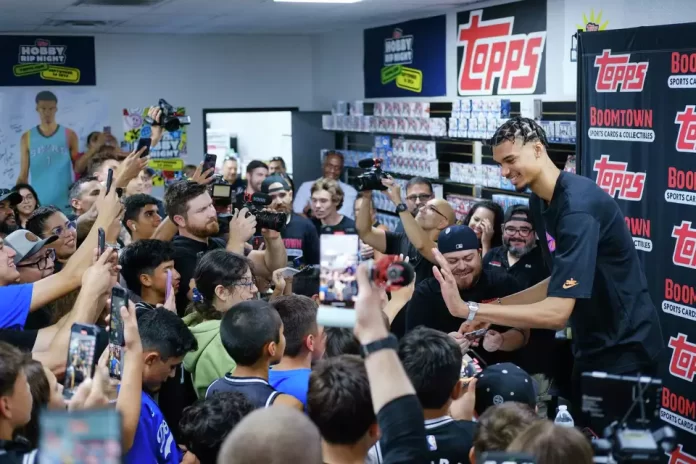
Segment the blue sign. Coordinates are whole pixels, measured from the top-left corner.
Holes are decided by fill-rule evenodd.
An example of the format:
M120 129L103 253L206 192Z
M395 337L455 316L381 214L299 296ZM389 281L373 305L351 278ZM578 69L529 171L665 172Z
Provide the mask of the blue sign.
M365 98L422 97L446 96L446 16L442 15L364 30L364 72Z
M95 48L94 37L80 36L58 36L0 35L0 86L73 86L77 85L96 86Z

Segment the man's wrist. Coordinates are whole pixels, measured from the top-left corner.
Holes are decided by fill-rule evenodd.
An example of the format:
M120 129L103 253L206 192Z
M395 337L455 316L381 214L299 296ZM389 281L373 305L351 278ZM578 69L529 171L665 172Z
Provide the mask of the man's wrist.
M367 329L361 330L355 334L357 338L361 345L365 345L388 337L390 332L384 326L384 324L380 317L380 322L379 324L383 327L374 327Z

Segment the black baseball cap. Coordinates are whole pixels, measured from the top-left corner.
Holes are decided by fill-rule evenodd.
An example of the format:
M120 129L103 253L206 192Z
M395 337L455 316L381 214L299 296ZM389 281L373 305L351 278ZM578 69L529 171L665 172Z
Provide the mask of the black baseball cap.
M270 193L274 193L281 190L288 191L293 190L287 180L283 177L278 175L274 175L265 178L261 186L261 192L268 194ZM271 189L270 186L277 183L281 184L281 187Z
M528 373L513 363L500 363L489 366L477 375L475 410L479 416L487 409L495 405L513 401L525 404L534 409L537 403L537 393L534 381Z
M504 220L504 224L512 220L518 220L527 222L532 224L532 219L530 210L528 206L521 204L510 206L505 213Z
M439 252L443 254L453 252L469 250L476 250L480 248L479 241L474 231L466 225L453 225L455 226L450 226L440 232L437 243Z
M16 191L8 189L2 188L0 191L0 202L5 201L9 201L11 205L15 205L21 203L23 199L21 195Z

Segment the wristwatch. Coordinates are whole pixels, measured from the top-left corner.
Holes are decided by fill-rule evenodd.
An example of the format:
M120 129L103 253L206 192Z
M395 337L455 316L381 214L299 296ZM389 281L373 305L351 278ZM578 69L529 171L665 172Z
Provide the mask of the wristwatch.
M396 212L399 213L406 212L408 209L407 205L403 203L401 203L396 206Z
M475 302L469 302L465 303L467 304L469 311L468 318L467 316L467 321L473 321L479 309L479 304Z
M398 340L393 334L389 334L388 337L369 343L365 345L361 345L360 350L361 354L363 358L367 358L371 354L383 349L387 349L398 350Z

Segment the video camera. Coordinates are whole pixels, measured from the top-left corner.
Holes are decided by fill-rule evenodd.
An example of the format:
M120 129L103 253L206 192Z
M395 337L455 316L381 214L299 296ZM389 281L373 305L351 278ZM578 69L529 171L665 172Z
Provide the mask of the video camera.
M660 462L665 453L671 452L676 447L676 434L670 426L662 425L659 416L660 397L662 389L662 380L653 378L611 375L603 372L584 372L582 376L582 410L587 424L594 430L602 430L602 437L592 432L597 437L591 441L595 456L595 462L612 463L637 463Z
M356 177L355 183L357 190L361 192L373 190L387 190L387 187L382 184L382 180L388 178L388 175L381 170L382 159L375 158L373 159L366 159L359 161L358 166L366 171Z
M175 108L163 99L160 99L158 105L161 111L161 117L156 121L148 116L144 119L147 123L153 126L162 126L167 132L174 132L179 130L182 126L191 124L190 116L177 116Z
M225 209L233 203L233 195L232 184L228 183L220 176L216 176L215 182L212 183L209 188L212 199L216 210Z
M258 228L263 228L280 232L284 230L287 222L287 217L286 213L269 211L262 209L272 203L272 196L261 192L250 194L244 193L244 207L248 208L249 213L256 217Z
M411 284L415 277L415 272L412 266L408 262L402 261L395 255L385 255L380 260L370 262L370 279L378 286L383 288L387 291L393 291Z

